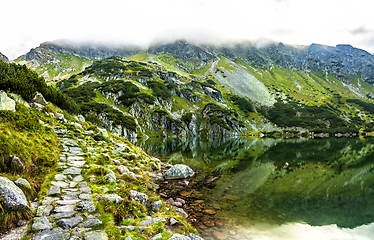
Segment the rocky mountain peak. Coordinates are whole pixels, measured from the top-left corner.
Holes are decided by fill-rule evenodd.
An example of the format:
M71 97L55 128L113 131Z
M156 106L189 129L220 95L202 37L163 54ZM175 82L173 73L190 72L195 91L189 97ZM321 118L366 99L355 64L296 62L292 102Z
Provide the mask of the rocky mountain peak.
M0 52L0 61L5 61L3 62L9 63L9 59L4 55Z

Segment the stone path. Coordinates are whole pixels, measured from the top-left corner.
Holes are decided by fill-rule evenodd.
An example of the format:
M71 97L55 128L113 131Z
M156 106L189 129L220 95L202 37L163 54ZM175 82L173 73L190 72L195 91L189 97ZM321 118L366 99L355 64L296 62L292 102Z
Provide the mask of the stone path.
M102 224L99 213L95 213L96 208L92 199L91 190L84 176L84 167L86 163L83 152L77 141L74 140L68 131L54 128L63 148L58 165L61 173L55 175L46 195L42 200L41 205L37 208L36 215L33 219L31 229L36 233L32 239L35 240L55 240L64 239L77 240L81 239L88 240L104 240L109 238L104 230L98 230ZM91 230L95 226L95 231Z

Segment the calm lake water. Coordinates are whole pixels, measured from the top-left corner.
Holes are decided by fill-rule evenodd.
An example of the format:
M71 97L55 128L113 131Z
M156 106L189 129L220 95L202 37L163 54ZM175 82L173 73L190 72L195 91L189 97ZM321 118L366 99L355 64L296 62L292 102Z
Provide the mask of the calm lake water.
M210 233L218 232L228 239L374 239L374 179L374 138L349 138L281 139L236 138L227 140L203 141L199 139L193 139L188 141L152 139L136 143L148 153L172 164L182 163L190 166L201 176L210 176L206 184L202 184L198 190L204 193L204 201L217 211L216 217L226 221L223 227L210 229Z

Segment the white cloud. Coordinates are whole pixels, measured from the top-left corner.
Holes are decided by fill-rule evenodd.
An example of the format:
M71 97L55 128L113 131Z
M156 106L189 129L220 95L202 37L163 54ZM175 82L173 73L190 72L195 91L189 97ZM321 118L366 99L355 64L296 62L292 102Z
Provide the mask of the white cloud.
M262 38L267 38L292 44L310 44L314 42L329 45L335 45L341 43L346 43L374 52L374 16L371 12L371 2L367 0L280 0L232 0L228 1L218 0L164 0L160 1L152 0L109 0L105 1L83 0L50 1L42 0L13 0L2 3L2 16L3 20L2 33L0 40L0 51L12 59L27 52L31 47L36 47L42 42L56 39L67 38L82 40L96 40L112 42L134 43L144 45L151 43L155 39L167 39L183 38L208 42L214 41L219 42L233 40L252 40Z

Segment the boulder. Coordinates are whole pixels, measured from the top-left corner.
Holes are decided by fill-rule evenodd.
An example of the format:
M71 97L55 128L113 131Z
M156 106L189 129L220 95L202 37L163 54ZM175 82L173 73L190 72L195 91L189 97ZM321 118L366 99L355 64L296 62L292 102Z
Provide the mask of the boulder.
M148 197L145 193L141 193L133 190L130 190L130 199L133 201L137 201L139 202L145 206L146 206L148 201Z
M16 105L14 100L8 97L5 91L1 90L0 91L0 111L3 110L9 110L15 112L16 112L15 105Z
M46 101L41 93L37 92L35 96L34 97L31 102L34 103L40 104L40 105L44 107L44 106L48 104L48 102Z
M12 170L16 170L20 171L25 170L25 166L21 160L21 159L15 156L12 156L10 159L10 167Z
M187 165L181 164L177 164L173 166L168 170L168 171L164 173L164 178L167 179L177 179L190 177L194 175L195 174L193 170L189 167Z
M11 181L8 179L4 177L0 177L0 199L2 206L8 209L14 210L23 209L27 209L29 208L29 204L22 190Z
M152 210L156 212L160 210L162 206L162 201L160 200L158 201L156 201L151 204L152 208Z

